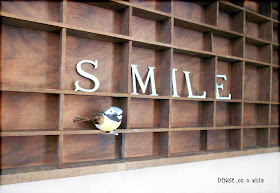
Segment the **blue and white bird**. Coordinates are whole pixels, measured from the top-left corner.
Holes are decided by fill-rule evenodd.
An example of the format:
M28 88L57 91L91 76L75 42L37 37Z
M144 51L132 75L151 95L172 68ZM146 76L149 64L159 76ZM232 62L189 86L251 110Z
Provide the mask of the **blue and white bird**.
M120 125L122 120L122 113L123 113L122 109L121 109L117 107L110 107L108 110L101 114L97 116L94 122L95 126L99 129L103 131L110 132L108 133L118 135L115 131Z
M109 133L110 134L118 135L118 133L114 131L121 125L122 119L123 110L118 107L111 107L103 113L93 114L91 118L89 119L85 119L78 117L74 120L74 122L78 122L89 121L93 122L98 129Z

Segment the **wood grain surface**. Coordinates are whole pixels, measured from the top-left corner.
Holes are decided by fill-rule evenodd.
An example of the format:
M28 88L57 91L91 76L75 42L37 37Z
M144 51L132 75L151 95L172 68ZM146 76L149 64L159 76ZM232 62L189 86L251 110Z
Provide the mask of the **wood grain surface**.
M75 118L75 117L90 118L92 114L101 113L99 112L104 112L112 106L115 106L120 108L124 111L122 124L121 124L120 128L124 128L127 119L126 117L127 113L126 104L126 99L124 98L107 97L87 96L67 95L65 96L64 105L64 119L63 124L64 128L71 129L80 129L78 130L87 129L97 129L93 123L91 122L74 122Z
M258 104L251 104L245 103L244 106L244 125L264 125L268 124L268 113L269 109L268 105Z
M227 30L232 30L232 24L233 26L231 19L232 21L231 15L221 11L219 11L217 26L222 29Z
M85 3L81 2L72 1L68 1L67 4L67 23L72 24L70 25L86 28L90 28L106 32L121 34L122 32L122 16L121 12L118 12L113 10L102 8Z
M243 147L253 147L257 145L257 129L253 128L251 129L244 129L243 132Z
M131 157L148 156L155 155L159 154L159 134L157 133L137 133L135 134L126 134L125 138L124 155L125 158Z
M209 131L209 135L208 148L209 151L218 150L224 150L229 148L229 130L218 130L216 131Z
M233 63L226 62L218 60L217 67L217 74L222 75L226 75L227 80L225 80L221 78L217 78L216 81L219 84L223 84L223 90L219 89L219 95L223 97L227 97L230 92L232 99L241 99L242 97L242 84L243 70L243 66L241 62Z
M258 4L258 2L255 2L250 0L248 1L244 1L244 7L249 10L251 11L258 12L258 7L259 9Z
M231 150L240 150L242 146L241 145L241 130L239 129L234 129L232 130L223 130L207 131L209 132L208 137L208 151L212 151Z
M165 111L168 109L161 109L160 102L159 100L147 99L137 99L132 98L131 100L130 107L130 117L128 118L130 121L130 127L133 128L149 128L160 127L161 118L163 118L164 117L160 117L160 110Z
M278 105L271 105L271 117L270 124L273 125L278 125L280 124L280 120L279 107Z
M259 35L259 27L257 23L253 23L253 22L246 21L245 30L245 34L250 37L257 38L261 37Z
M273 34L273 42L277 44L279 44L278 30L278 25L276 29L274 27L273 32L272 36Z
M203 50L204 46L203 37L203 33L192 30L190 30L185 28L174 26L173 38L172 39L174 45L186 48L194 49L199 50Z
M57 136L23 136L19 137L1 137L1 142L2 148L1 157L2 165L1 169L10 168L14 168L31 166L48 165L52 165L56 163L56 154L57 140Z
M201 23L205 22L205 12L204 8L200 5L193 2L178 1L172 6L174 6L174 10L173 14L177 17L185 19L187 19L191 20L195 22L201 22Z
M179 131L177 132L170 132L170 152L173 153L184 153L197 151L201 151L202 149L202 131Z
M226 62L222 61L218 61L217 66L217 74L220 75L226 75L226 80L225 80L222 78L216 78L216 82L220 85L223 84L223 90L221 89L219 89L219 95L222 97L227 97L229 93L232 95L232 98L237 98L234 92L232 92L232 85L237 84L239 84L243 81L241 80L232 82L234 81L231 79L235 77L232 77L233 71L233 64L231 63ZM242 72L240 71L235 74L241 74ZM241 89L240 85L239 87L239 91Z
M272 99L270 100L277 102L279 102L279 86L280 88L279 81L279 70L275 69L273 70L272 79Z
M136 16L132 16L132 21L131 19L132 27L131 26L132 33L132 37L148 41L153 41L160 42L162 41L161 32L161 24L162 23L151 20L143 18Z
M219 126L224 126L229 125L233 126L234 125L238 126L241 125L242 114L241 109L242 111L242 107L240 103L231 103L221 102L217 102L216 109L216 125Z
M267 147L268 145L268 129L262 128L252 128L250 129L243 129L243 146L244 148L261 147Z
M269 99L269 85L270 69L268 68L260 68L248 65L246 65L245 68L245 99L252 100L268 101Z
M34 17L41 20L46 20L59 22L60 20L60 9L61 9L60 5L61 1L60 0L56 0L48 1L50 0L38 1L31 1L23 0L19 1L17 0L13 0L11 1L1 1L1 10L6 12L15 14L24 17L34 18Z
M58 95L47 94L31 93L7 92L3 92L1 98L1 111L4 112L1 116L1 131L24 130L55 130L57 126L58 122Z
M201 58L184 55L174 54L173 59L173 66L176 70L177 68L176 77L177 91L179 96L187 96L189 95L186 82L185 76L183 72L184 71L188 71L191 73L189 74L192 90L193 95L202 95L204 90L205 91L207 92L207 86L203 83L205 83L204 78L206 73L205 70L205 65L209 65L204 63L205 61Z
M279 58L278 51L277 50L273 50L273 64L274 64L279 66Z
M280 133L279 128L271 128L270 131L270 144L273 145L279 145L280 141Z
M162 1L158 0L150 1L134 0L132 0L132 4L136 4L135 5L150 9L158 10L159 11L170 12L171 2L169 1Z
M257 46L252 44L246 43L245 46L245 58L249 59L254 60L265 62L266 62L270 63L271 60L270 56L271 50L269 45L265 46Z
M157 94L162 93L164 88L162 88L161 83L163 80L165 78L170 80L170 75L164 78L160 76L161 74L161 59L162 55L160 51L159 51L148 49L138 47L134 47L132 48L131 59L131 64L138 65L137 68L140 75L144 84L145 84L146 79L148 72L148 67L155 67L154 71L155 85ZM136 84L137 86L137 92L140 94L150 95L151 93L151 81L149 81L149 83L145 93L142 92L138 83ZM131 83L131 87L133 86Z
M222 29L225 30L230 30L235 31L241 33L243 33L243 28L244 30L243 24L244 16L244 12L243 12L239 9L234 9L226 4L222 3L224 2L219 2L219 8L217 22L217 26Z
M83 70L97 77L100 83L100 87L97 92L120 92L120 88L121 78L123 77L122 72L121 65L123 61L121 51L121 45L112 43L106 42L97 41L73 36L67 36L66 57L65 82L65 89L70 90L75 90L75 82L79 79L79 85L83 88L88 89L92 89L95 85L93 81L83 77L78 74L76 70L76 66L79 61L84 60L98 60L98 68L94 69L93 65L89 64L83 64L82 67Z
M190 127L200 126L198 127L207 126L211 126L213 123L213 103L211 102L206 102L186 101L174 100L172 101L171 118L171 127Z
M46 32L14 27L2 25L2 42L1 47L2 53L2 64L1 68L2 74L1 86L11 86L27 88L43 88L47 89L51 88L54 89L58 88L59 68L59 35Z
M97 135L68 135L64 136L63 147L63 163L79 162L84 161L102 160L111 159L117 159L119 154L118 143L119 138L118 136L110 135L106 135L101 134Z

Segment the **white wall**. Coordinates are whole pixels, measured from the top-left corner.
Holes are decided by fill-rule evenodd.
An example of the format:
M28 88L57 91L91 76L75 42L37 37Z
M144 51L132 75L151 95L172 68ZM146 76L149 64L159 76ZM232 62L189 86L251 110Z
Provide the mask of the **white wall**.
M62 193L118 193L167 193L206 192L250 192L254 193L261 192L267 193L274 192L280 193L280 152L272 153L232 158L191 163L134 170L84 176L59 179L9 185L1 186L1 193L53 193L57 192ZM227 183L223 184L218 182L218 178L240 178L245 179L260 178L264 179L264 183L249 183L237 184Z

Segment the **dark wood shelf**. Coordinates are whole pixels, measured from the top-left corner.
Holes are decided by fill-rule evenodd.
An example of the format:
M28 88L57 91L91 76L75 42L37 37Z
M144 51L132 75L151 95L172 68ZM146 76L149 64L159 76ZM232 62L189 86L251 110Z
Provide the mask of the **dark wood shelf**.
M206 126L194 127L196 126L190 127L175 127L165 128L161 127L155 128L129 128L117 129L116 132L122 134L131 133L135 133L166 132L187 131L197 131L202 130L200 131L217 130L238 129L242 128L246 129L257 128L275 128L280 127L280 125L276 125L274 124L272 125L251 125L245 126L247 125L239 126L218 126L212 127ZM101 131L95 128L91 129L86 128L63 128L63 130L33 130L35 131L25 130L26 131L19 130L1 131L0 133L2 137L15 136L45 136L72 135L78 135L97 134L106 135L104 131Z
M61 30L65 25L61 23L52 21L43 21L38 19L25 17L23 16L19 16L12 13L7 13L3 11L0 11L0 13L2 24L6 25L10 25L16 27L28 28L31 29L44 31L51 32L57 32Z
M74 0L62 0L58 1L28 2L5 1L0 10L2 37L1 51L2 55L1 107L4 113L1 118L2 124L0 133L2 146L1 159L1 183L5 184L60 177L120 170L127 168L138 168L155 165L162 165L261 153L279 151L279 130L280 126L279 113L279 68L278 9L275 3L270 2L236 1L223 2L149 1L134 0L124 1L113 0L106 2L94 2ZM122 125L116 131L119 135L108 135L96 128L93 123L73 123L76 116L86 117L110 107L118 106L124 110ZM155 79L158 96L151 96L149 87L144 94L137 86L139 95L132 95L131 64L137 64L140 75L143 80L147 74L147 67L155 67ZM99 78L101 87L95 93L75 91L74 83L77 79L86 88L92 88L94 83L78 75L75 68L77 62L84 59L99 60L99 66L96 70L89 65L83 65L83 69ZM189 71L193 95L202 95L203 91L207 91L207 98L190 98L183 71ZM177 89L179 97L172 97L172 68L177 69L176 76ZM219 90L219 96L232 95L231 100L216 99L216 82L223 85L223 90ZM217 79L216 75L226 75L227 80Z
M182 96L178 97L166 96L153 96L141 94L137 95L128 94L124 93L118 93L96 92L90 93L79 91L70 90L50 89L41 89L31 88L9 87L2 87L1 86L0 91L5 92L14 92L31 93L52 94L57 95L61 94L68 95L92 96L108 97L127 98L141 98L146 99L165 100L169 100L173 99L174 100L193 101L197 101L214 102L214 101L221 102L235 103L237 102L241 103L242 102L248 103L271 104L280 104L277 100L273 101L259 101L244 99L235 99L227 100L211 98L190 98ZM275 78L277 78L275 72ZM278 82L273 81L276 83Z
M7 22L9 25L19 23L21 27L23 26L28 28L29 25L25 25L24 21L28 21L33 25L29 27L32 29L47 31L57 32L64 27L67 29L67 33L74 36L83 37L96 40L113 42L114 43L122 43L130 40L135 41L135 44L153 44L156 46L155 49L159 49L174 48L179 49L176 46L164 43L154 41L140 40L140 42L137 38L129 37L131 36L122 35L114 33L110 33L98 30L88 29L90 28L84 28L67 24L64 24L56 22L48 22L44 21L44 22L37 20L33 20L23 17L18 17L12 14L6 13L2 11L0 13L4 22L6 15L13 19L13 22ZM235 38L242 37L242 34L227 30L222 30L214 26L209 25L201 23L201 24L186 20L185 19L178 19L177 23L181 20L181 21L187 23L185 24L176 24L180 26L182 25L189 29L193 29L200 30L203 32L212 32L218 36L222 36L230 39ZM271 43L276 46L276 44L270 41L249 37L248 36L246 41L253 42L253 44L264 45ZM46 25L47 27L40 28L40 25ZM219 54L211 54L219 56ZM230 56L224 55L226 58ZM175 24L177 20L175 17ZM186 50L185 48L181 50ZM190 25L194 25L193 27ZM153 46L148 46L151 47Z
M245 128L247 129L243 129L243 147L244 149L249 148L253 148L268 147L268 135L269 130L266 128Z

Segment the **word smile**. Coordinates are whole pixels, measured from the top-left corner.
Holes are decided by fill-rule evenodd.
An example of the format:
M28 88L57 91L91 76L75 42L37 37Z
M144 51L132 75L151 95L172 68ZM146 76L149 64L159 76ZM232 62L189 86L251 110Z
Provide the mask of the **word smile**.
M136 85L137 81L143 93L145 93L149 83L150 81L151 91L151 96L158 96L156 89L154 73L155 67L148 67L148 73L146 78L145 83L143 81L138 71L137 67L138 65L133 64L131 65L132 73L132 78L133 92L130 94L139 95ZM79 81L75 81L75 91L92 92L93 92L97 91L100 86L99 80L93 75L86 72L81 68L82 64L87 63L92 64L96 70L97 67L98 69L98 62L97 60L91 61L93 60L82 60L77 63L76 67L77 71L80 75L93 81L95 84L94 88L90 89L86 89L79 86ZM201 95L193 95L190 77L190 72L188 71L183 71L186 81L188 93L188 97L191 98L207 98L207 94L205 90ZM177 92L176 77L176 73L177 69L172 68L172 79L173 97L180 97ZM229 92L228 96L224 97L220 96L219 91L219 89L223 90L223 84L219 85L216 81L216 99L230 100L231 99L231 95ZM225 80L226 82L227 78L226 75L217 75L216 78L221 78Z

